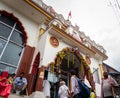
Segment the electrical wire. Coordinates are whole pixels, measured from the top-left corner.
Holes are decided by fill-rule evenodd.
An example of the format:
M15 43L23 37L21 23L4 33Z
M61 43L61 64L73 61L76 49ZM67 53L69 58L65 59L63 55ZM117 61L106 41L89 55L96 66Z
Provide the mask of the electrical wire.
M116 3L120 11L120 5L118 1L119 0L116 0Z
M114 0L114 4L109 0L109 3L112 8L116 18L120 26L120 14L119 16L120 13L117 8L118 7L113 6L116 5L116 1Z
M120 6L118 0L114 0L116 12L117 12L119 19L120 17Z

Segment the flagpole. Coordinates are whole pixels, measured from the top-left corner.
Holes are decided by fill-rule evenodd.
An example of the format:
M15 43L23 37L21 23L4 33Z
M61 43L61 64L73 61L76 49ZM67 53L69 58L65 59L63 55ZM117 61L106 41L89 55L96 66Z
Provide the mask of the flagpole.
M71 10L68 15L68 20L67 18L68 22L71 18L73 16L71 14Z

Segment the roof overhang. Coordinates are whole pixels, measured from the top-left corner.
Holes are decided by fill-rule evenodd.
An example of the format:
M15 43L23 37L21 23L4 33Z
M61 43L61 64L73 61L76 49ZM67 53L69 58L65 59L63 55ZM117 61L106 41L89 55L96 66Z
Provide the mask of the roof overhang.
M107 59L109 57L97 49L93 46L90 48L97 53L96 54L95 57L97 58L101 58L103 61Z
M8 0L10 1L6 0L1 0L1 2L2 2L8 6L9 6L15 10L16 11L22 14L28 18L29 19L30 19L39 24L43 23L45 20L46 22L46 20L48 17L51 18L53 17L50 17L50 15L45 14L47 15L43 14L43 12L46 13L43 11L44 10L39 7L38 8L36 4L35 4L30 0ZM13 13L14 15L14 12Z

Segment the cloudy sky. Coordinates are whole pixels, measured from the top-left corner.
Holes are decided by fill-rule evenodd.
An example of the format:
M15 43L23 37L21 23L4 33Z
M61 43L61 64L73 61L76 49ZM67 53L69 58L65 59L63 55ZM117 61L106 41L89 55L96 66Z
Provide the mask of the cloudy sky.
M66 20L70 11L71 11L72 16L71 21L73 25L77 24L80 28L80 31L82 31L87 35L85 36L89 36L91 40L93 40L98 44L102 45L105 49L107 52L108 60L104 61L105 63L114 68L120 70L120 4L120 0L44 0L42 1L48 5L52 6L54 10L58 13L63 15Z

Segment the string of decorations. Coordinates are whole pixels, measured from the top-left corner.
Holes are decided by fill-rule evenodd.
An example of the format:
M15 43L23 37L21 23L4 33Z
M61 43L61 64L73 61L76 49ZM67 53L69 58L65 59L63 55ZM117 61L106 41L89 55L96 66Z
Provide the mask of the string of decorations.
M72 61L74 65L74 57L75 55L77 57L80 62L81 70L82 78L84 81L85 77L85 75L90 84L93 89L95 89L95 83L93 79L93 75L90 69L89 64L91 63L87 63L85 58L81 55L79 50L78 49L76 50L75 48L71 48L67 47L67 48L62 49L62 51L58 52L56 58L55 57L55 62L51 62L50 64L51 68L50 68L52 73L54 73L54 68L55 66L58 71L60 70L60 64L61 64L64 57L67 56L68 56L68 63L67 61L68 65L66 66L71 66L69 65L69 61L70 57L69 59L69 53L72 53L74 56L72 56L73 58L72 59L73 61Z

